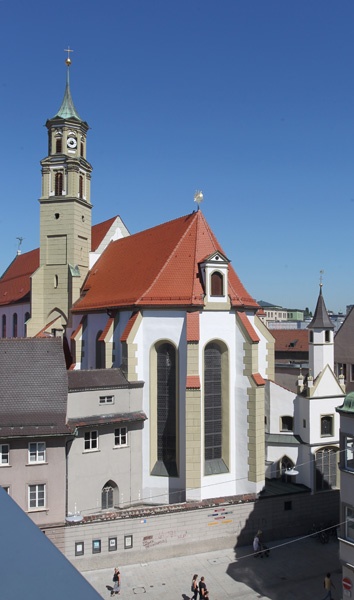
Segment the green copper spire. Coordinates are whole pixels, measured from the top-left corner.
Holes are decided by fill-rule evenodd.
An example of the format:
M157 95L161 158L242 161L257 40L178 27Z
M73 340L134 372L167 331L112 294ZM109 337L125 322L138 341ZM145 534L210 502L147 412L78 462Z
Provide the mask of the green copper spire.
M68 56L65 62L66 62L67 68L66 87L62 103L60 108L56 115L52 118L57 118L68 119L73 118L82 121L82 120L76 110L72 98L70 88L70 84L69 71L71 63L71 60L69 56L69 52L73 52L69 48L64 51L68 51Z

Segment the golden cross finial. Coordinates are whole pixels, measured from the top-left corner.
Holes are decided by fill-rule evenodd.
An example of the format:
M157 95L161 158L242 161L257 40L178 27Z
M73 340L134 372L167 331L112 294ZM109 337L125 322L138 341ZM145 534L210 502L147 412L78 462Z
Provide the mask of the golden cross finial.
M67 66L69 67L71 63L70 54L70 52L74 52L73 51L68 45L68 48L63 50L68 53L68 55L65 62L66 62Z

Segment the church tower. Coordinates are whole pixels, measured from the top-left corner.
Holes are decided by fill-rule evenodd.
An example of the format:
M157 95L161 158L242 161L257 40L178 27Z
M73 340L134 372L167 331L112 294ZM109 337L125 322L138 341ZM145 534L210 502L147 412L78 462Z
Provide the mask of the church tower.
M322 283L320 283L320 291L314 315L312 320L308 326L309 334L309 367L311 376L315 379L320 372L328 365L333 371L334 367L334 326L328 315L322 293Z
M74 105L71 94L69 74L71 62L68 49L66 87L62 103L57 114L46 122L48 133L48 156L41 161L42 171L42 194L40 200L40 267L32 277L31 304L31 318L27 326L28 336L34 336L43 330L47 332L61 335L70 319L70 311L72 304L79 298L80 290L89 268L89 253L91 249L91 213L90 184L92 167L86 159L86 147L88 124L81 119Z

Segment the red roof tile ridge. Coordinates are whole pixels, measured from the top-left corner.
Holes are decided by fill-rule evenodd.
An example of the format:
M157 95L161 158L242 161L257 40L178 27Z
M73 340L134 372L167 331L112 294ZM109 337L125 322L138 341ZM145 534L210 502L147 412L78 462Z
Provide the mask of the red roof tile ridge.
M228 285L230 293L231 300L236 299L239 304L251 303L252 306L256 304L254 300L251 296L241 296L238 294L231 281L230 276L228 280ZM214 247L215 251L219 251L224 256L228 259L228 258L222 247L219 243L212 231L202 212L199 210L197 214L200 214L202 220L203 220L205 228ZM236 277L240 284L245 289L233 267L231 267ZM199 226L199 220L198 223Z
M186 215L186 217L192 216L193 217L187 225L186 229L183 234L179 239L176 245L172 249L167 259L164 263L162 267L148 287L141 295L137 300L138 305L144 298L148 297L148 293L152 288L155 284L157 280L161 277L162 273L168 268L172 258L178 249L182 244L184 240L194 223L195 218L198 213L192 213L192 215ZM195 246L194 248L194 254L196 251ZM179 219L174 219L180 221L181 219L180 217Z

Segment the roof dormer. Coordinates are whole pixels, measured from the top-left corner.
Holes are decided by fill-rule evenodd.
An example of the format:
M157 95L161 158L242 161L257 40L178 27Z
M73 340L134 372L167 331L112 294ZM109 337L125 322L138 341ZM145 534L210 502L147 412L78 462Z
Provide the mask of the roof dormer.
M230 304L228 290L228 266L230 261L219 251L215 251L214 253L207 257L199 264L205 293L205 307L213 310L217 309L224 310L229 308Z

